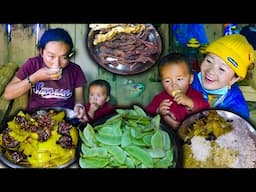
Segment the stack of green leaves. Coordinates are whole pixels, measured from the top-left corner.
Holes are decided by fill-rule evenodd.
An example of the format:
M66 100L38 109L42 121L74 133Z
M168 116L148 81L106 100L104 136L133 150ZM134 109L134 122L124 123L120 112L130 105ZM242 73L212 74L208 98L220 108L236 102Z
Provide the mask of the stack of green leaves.
M176 166L175 157L175 143L170 138L169 134L161 128L160 120L161 120L159 115L152 117L147 116L143 109L135 105L134 104L133 109L116 109L116 114L101 124L95 125L94 128L91 124L87 124L83 131L79 130L79 134L82 142L81 147L81 151L79 161L79 166L82 168L171 168Z

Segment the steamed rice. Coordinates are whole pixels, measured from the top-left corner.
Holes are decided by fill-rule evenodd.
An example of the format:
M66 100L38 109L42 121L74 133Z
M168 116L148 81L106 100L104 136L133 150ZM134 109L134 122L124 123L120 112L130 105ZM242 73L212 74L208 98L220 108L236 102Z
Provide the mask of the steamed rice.
M210 141L206 140L204 136L193 136L191 139L191 145L186 144L183 146L184 150L184 167L197 168L211 168L215 167L224 168L255 168L256 154L256 149L255 142L251 136L248 129L241 129L244 125L240 119L234 119L231 123L234 128L231 132L224 134L220 136L214 141Z
M223 147L232 149L239 152L239 154L236 159L234 163L230 165L230 167L235 168L254 168L255 166L256 156L256 152L255 141L250 137L248 129L241 129L242 126L241 121L237 120L234 120L233 124L235 125L233 131L230 132L217 138L216 143Z
M200 161L205 161L209 156L211 148L210 144L211 143L207 141L204 137L198 136L194 136L191 140L191 149L195 159L199 160Z

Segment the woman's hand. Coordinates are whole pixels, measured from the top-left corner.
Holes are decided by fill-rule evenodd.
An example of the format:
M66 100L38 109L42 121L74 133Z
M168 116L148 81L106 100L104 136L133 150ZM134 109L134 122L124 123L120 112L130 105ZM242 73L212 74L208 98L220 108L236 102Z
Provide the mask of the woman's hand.
M82 104L78 103L77 103L74 108L74 112L77 114L76 117L77 118L78 118L80 122L84 123L88 121L88 117L87 119L85 108Z
M31 76L31 77L34 83L35 82L49 80L59 80L61 75L61 69L56 69L45 67L43 68L42 68L37 71L32 75Z

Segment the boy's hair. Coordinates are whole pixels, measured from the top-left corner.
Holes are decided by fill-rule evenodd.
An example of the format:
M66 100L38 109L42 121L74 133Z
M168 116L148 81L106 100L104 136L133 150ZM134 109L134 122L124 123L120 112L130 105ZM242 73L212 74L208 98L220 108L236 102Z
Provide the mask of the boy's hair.
M72 51L73 47L73 42L71 37L67 31L62 28L52 28L47 30L46 30L40 39L39 43L38 44L38 48L40 48L44 49L47 43L51 41L60 41L65 43L69 45L70 47L70 52Z
M187 55L186 55L182 53L172 52L174 53L168 53L170 54L163 56L165 57L162 57L158 65L158 71L160 76L161 74L161 70L163 66L174 64L180 63L182 62L186 64L188 68L189 73L192 73L192 68L190 64L189 65L189 61Z
M96 79L98 80L95 80L90 83L88 88L90 89L91 86L98 86L105 87L107 91L107 96L110 96L111 91L111 87L109 83L110 82L105 81L107 80L100 79Z

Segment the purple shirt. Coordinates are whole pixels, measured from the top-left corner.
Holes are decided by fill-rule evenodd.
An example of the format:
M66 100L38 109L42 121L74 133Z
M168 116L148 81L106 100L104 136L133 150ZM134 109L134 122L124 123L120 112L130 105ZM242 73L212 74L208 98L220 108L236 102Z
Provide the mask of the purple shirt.
M49 107L61 107L73 109L75 102L75 88L77 88L85 85L87 82L85 75L82 70L80 66L72 62L68 62L70 63L62 70L62 79L58 80L41 81L37 82L30 93L28 103L27 110L30 111L40 108ZM22 80L26 78L41 68L46 67L41 56L35 56L37 57L30 58L20 67L16 74L16 77Z

